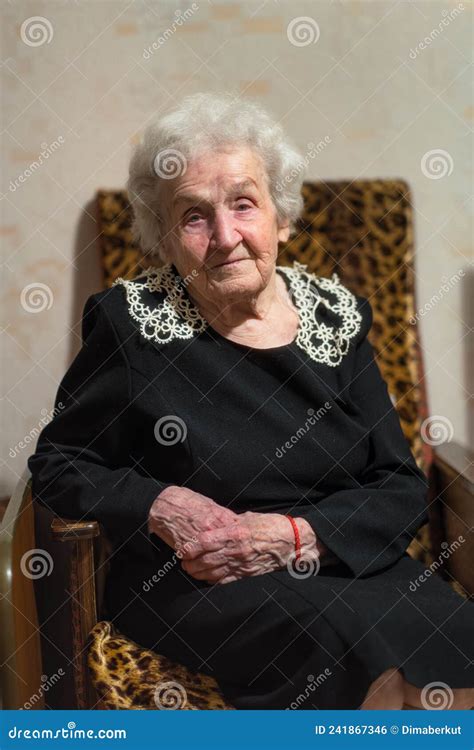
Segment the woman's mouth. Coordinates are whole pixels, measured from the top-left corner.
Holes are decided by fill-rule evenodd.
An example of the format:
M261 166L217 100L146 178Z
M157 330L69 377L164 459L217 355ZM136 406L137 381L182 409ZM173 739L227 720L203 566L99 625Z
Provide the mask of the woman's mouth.
M215 266L214 267L214 268L218 268L220 267L234 265L244 260L247 260L247 258L239 258L237 259L231 260L227 260L222 263Z

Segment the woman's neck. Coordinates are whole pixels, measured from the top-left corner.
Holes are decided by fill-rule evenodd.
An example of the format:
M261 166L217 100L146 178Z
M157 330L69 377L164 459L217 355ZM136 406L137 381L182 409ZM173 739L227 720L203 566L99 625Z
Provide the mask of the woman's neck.
M292 302L284 281L275 271L271 279L265 288L257 295L233 299L228 297L221 300L210 300L205 297L194 296L192 291L188 293L202 315L214 329L223 336L243 342L250 343L267 339L293 338L292 334L296 333L298 325L298 313Z

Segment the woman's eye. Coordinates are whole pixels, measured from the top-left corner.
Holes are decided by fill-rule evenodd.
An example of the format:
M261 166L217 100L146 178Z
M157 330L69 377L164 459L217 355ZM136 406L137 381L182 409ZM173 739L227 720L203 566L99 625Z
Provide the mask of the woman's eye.
M203 217L199 214L193 213L195 214L189 214L185 219L185 224L194 224ZM252 208L252 204L243 203L237 204L237 212L244 212L247 210ZM241 211L242 208L245 211Z
M195 218L200 219L201 217L197 214L191 214L190 216L186 218L186 223L194 223L196 222L191 222L191 219Z

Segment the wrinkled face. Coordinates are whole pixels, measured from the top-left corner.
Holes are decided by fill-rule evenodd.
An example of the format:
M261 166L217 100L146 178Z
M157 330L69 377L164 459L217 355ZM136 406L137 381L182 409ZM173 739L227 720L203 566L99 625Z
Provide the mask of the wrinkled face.
M289 224L278 227L276 210L268 190L266 173L260 156L246 146L202 154L194 160L189 161L185 173L171 181L168 190L164 191L163 211L165 216L163 254L166 261L174 264L182 278L188 277L189 287L196 294L218 302L226 299L253 296L268 284L276 264L279 241L286 241L289 236Z

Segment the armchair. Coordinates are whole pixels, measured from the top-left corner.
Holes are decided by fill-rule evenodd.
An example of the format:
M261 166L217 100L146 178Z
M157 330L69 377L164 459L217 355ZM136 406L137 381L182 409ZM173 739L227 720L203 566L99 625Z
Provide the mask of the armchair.
M25 471L5 509L0 532L0 627L2 632L0 682L3 708L18 708L40 691L35 707L120 708L156 708L155 691L158 682L178 683L185 688L186 699L179 707L185 710L195 708L230 709L211 676L196 674L158 654L145 650L114 630L102 607L109 549L107 538L97 522L46 517L32 498L29 474ZM436 573L445 577L462 596L474 596L472 543L458 548L446 562L440 555L442 545L472 527L473 476L467 468L472 459L464 448L452 442L433 451L431 441L422 441L428 418L423 363L416 322L411 199L408 185L400 180L371 180L365 181L304 183L305 211L295 236L281 249L280 264L290 264L296 259L324 277L336 271L343 282L356 293L369 297L375 314L370 339L415 458L430 480L429 520L410 545L408 552L427 566L439 558ZM105 288L110 287L117 275L132 278L147 264L130 239L131 207L125 192L100 190L97 205L101 238ZM37 548L48 553L55 564L51 575L27 580L21 570L22 556ZM67 672L53 688L41 691L41 675L48 676L60 662L69 666Z

